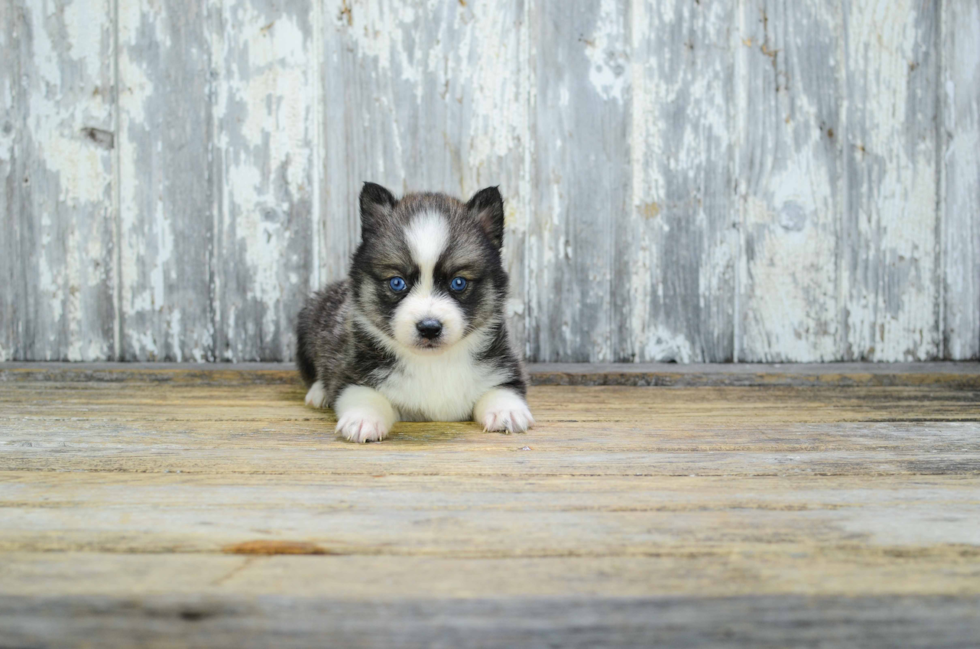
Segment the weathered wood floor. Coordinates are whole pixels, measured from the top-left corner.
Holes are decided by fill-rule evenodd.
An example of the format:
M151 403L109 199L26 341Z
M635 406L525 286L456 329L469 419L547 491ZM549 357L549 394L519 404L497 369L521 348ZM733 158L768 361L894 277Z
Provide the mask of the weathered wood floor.
M288 371L154 369L123 371L0 366L0 647L99 646L297 647L302 646L512 646L975 647L980 639L980 372L976 366L934 366L904 373L874 368L805 372L788 369L753 370L755 387L728 386L744 368L699 373L701 387L536 386L529 397L539 426L526 436L485 435L472 424L400 424L384 444L352 445L333 438L333 415L304 408L303 393ZM554 373L539 368L538 381L570 382Z

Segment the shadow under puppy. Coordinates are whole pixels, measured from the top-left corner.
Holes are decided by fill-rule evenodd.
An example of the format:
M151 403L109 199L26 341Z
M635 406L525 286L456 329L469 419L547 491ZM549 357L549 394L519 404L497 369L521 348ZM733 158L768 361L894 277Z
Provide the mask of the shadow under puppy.
M316 407L333 406L338 419L337 432L352 442L381 441L396 421L477 421L488 431L525 432L534 422L526 402L526 380L522 362L511 346L503 314L509 280L500 258L504 229L503 200L496 186L479 191L467 204L440 193L411 193L398 200L382 186L366 182L360 196L362 241L353 257L349 277L312 295L299 314L297 329L297 365L308 388L306 404Z

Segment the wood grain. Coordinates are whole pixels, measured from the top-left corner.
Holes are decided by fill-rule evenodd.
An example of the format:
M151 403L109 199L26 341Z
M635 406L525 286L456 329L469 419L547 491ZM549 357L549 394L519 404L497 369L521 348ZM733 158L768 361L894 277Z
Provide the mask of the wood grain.
M318 177L314 170L318 155L315 132L318 125L317 68L309 63L318 59L313 32L314 1L300 0L284 3L254 0L247 2L217 2L212 7L212 65L216 82L214 96L215 176L220 185L216 208L218 226L212 290L215 319L215 358L224 362L290 359L295 349L295 319L310 290L314 266L314 220L321 216L314 206Z
M535 51L533 64L535 108L533 119L534 157L533 221L529 224L527 307L529 311L528 350L531 358L544 361L587 362L630 360L621 324L625 297L616 284L627 279L615 274L617 229L632 210L628 119L630 94L629 7L625 0L596 0L570 5L538 2L532 7L531 28Z
M745 144L738 149L738 182L742 235L740 266L738 360L753 362L804 362L841 360L838 287L839 223L841 211L841 105L845 97L840 60L840 22L836 6L815 0L791 3L751 1L741 8L738 50L738 139Z
M950 1L944 4L942 34L944 73L942 80L943 128L940 141L943 157L945 186L941 188L943 237L941 243L943 247L944 341L945 357L951 359L980 359L980 215L980 127L980 66L976 63L980 58L980 7L974 3Z
M683 646L874 646L961 646L978 631L980 531L980 392L917 370L922 383L897 387L730 387L666 388L538 386L528 394L539 425L526 435L485 434L472 423L399 423L388 441L358 446L335 438L331 412L306 409L300 385L246 379L247 369L201 371L175 367L168 381L153 366L135 367L124 380L44 381L5 369L0 388L0 622L7 643L120 646L136 636L146 646L298 646L324 636L361 646L422 646L459 637L453 646L523 645L637 646L670 637ZM960 374L977 374L973 364L960 366Z
M69 3L4 3L4 44L2 48L4 118L0 128L0 169L4 182L2 207L4 288L0 311L0 359L89 360L112 358L114 351L113 229L114 217L112 186L113 112L112 13L109 1L94 0Z
M735 14L731 4L678 2L668 3L633 2L630 24L632 43L632 99L631 122L632 208L616 231L614 329L627 328L630 338L621 342L613 360L699 362L725 362L733 359L738 238L733 183L734 143L731 115L735 99L733 43Z
M21 220L15 206L19 203L16 147L16 127L22 120L17 101L18 97L19 37L17 13L13 2L2 2L0 7L0 52L7 64L0 67L0 226L5 234L0 240L0 252L3 260L0 264L0 279L8 289L0 292L0 362L12 360L19 354L21 358L26 357L26 346L21 340L21 329L13 322L25 290L24 284L26 277L18 266L20 258Z
M969 647L977 634L978 599L934 597L856 597L847 599L788 596L715 598L707 601L674 596L583 601L572 596L512 601L492 598L407 602L323 600L275 595L258 598L236 597L219 601L207 598L160 596L116 598L47 597L32 600L0 599L0 619L12 641L22 646L87 646L87 638L98 637L100 647L129 647L135 637L146 647L303 647L320 643L349 647L528 647L636 647L659 646L732 648L804 646L845 647L901 646L910 648Z
M540 426L525 436L488 435L472 424L400 423L386 443L359 447L334 438L332 415L305 409L299 387L270 385L226 386L189 383L125 384L4 383L0 392L0 501L7 524L0 533L2 551L223 552L231 545L260 540L309 543L329 554L473 558L657 556L758 551L770 555L802 546L859 555L901 546L915 552L966 552L979 543L976 498L980 456L976 391L942 387L818 389L764 388L707 388L691 389L538 387L529 400Z
M208 6L200 0L180 4L118 0L119 54L118 190L120 197L120 319L122 360L206 361L215 359L211 287L214 232L212 156L211 83Z
M976 360L980 354L980 304L978 18L974 3L898 1L689 3L676 0L591 0L570 5L532 0L488 2L194 0L165 4L136 0L4 1L0 39L0 281L0 360L287 361L292 358L294 315L307 292L344 275L359 234L356 198L363 180L385 183L397 193L428 188L466 196L487 185L500 185L506 200L505 263L512 279L507 315L516 341L532 361L649 362L767 362Z
M854 0L843 3L843 29L847 106L844 133L844 174L846 207L842 224L843 358L847 360L905 361L937 358L940 344L937 220L937 125L940 70L938 35L939 2L896 1L883 5L872 0Z

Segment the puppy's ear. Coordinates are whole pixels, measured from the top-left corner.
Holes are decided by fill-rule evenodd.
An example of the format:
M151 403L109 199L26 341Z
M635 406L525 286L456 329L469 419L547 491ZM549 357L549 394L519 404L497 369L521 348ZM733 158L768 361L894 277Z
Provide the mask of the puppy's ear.
M361 217L362 234L373 233L377 231L381 223L389 217L397 201L389 191L380 185L365 181L359 198Z
M470 215L476 219L493 244L496 250L502 248L504 229L504 209L502 197L497 187L488 187L476 193L467 204Z

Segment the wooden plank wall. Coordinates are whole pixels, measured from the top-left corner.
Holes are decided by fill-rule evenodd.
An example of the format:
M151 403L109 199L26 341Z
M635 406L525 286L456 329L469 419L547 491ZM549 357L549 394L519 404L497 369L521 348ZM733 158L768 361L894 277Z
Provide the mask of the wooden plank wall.
M531 360L676 362L978 359L980 353L980 7L972 0L707 1L681 0L504 0L240 0L0 0L0 360L111 360L238 361L291 359L294 317L308 290L341 276L359 236L355 198L363 180L382 182L397 192L431 188L465 196L496 183L507 197L506 263L513 279L509 321Z

